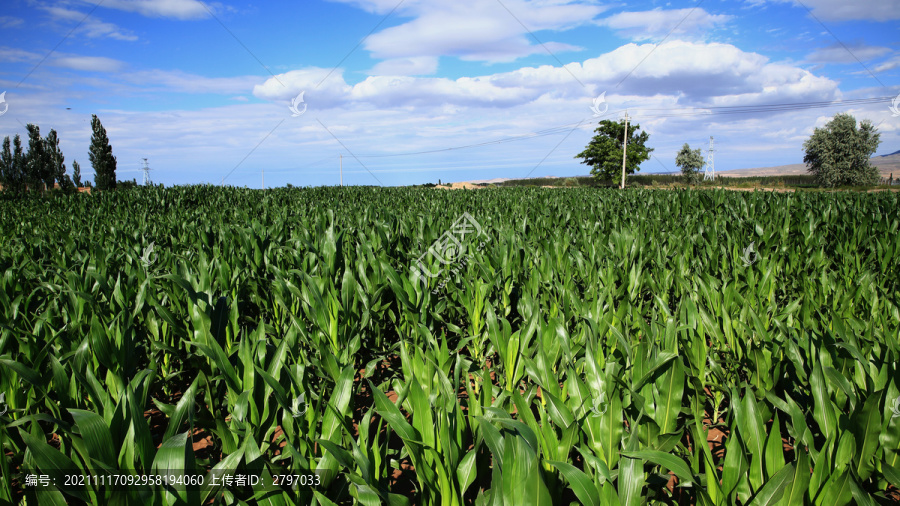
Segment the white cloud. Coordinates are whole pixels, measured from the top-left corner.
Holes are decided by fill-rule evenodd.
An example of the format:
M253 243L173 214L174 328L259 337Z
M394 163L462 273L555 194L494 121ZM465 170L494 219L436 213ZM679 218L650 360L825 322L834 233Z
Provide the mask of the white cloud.
M350 86L345 82L340 70L333 71L329 69L311 67L305 69L286 72L253 87L253 95L262 99L281 102L288 102L302 92L306 93L304 97L310 108L321 108L337 106L344 100L351 90Z
M887 61L878 65L873 68L873 71L879 73L888 71L900 67L900 56L895 56Z
M104 57L82 56L56 56L49 62L53 66L84 71L107 72L117 72L124 67L124 63L118 60Z
M370 73L378 75L426 75L433 74L437 71L438 63L438 58L430 56L400 58L385 60L376 64Z
M75 33L84 34L91 38L109 38L126 41L133 41L137 40L137 36L126 30L121 29L115 24L104 22L93 16L87 16L81 12L57 6L49 6L43 5L39 7L46 11L54 21L62 21L77 26Z
M845 0L805 0L801 3L796 0L758 0L750 3L754 5L761 5L767 1L782 3L791 3L796 7L806 12L807 7L812 11L813 15L821 21L840 21L867 20L885 22L900 19L900 0L857 0L849 2Z
M195 19L207 17L209 13L202 3L196 0L106 0L102 3L103 7L131 12L135 12L148 17L166 17L182 20Z
M0 28L11 28L23 24L24 20L20 18L11 16L0 16Z
M124 80L136 85L140 84L145 91L149 90L182 93L192 93L199 94L208 93L224 95L234 95L246 93L259 81L259 77L251 76L219 77L210 77L178 71L146 70L126 74L120 77Z
M856 64L858 60L864 62L879 57L893 51L886 47L868 46L859 43L846 46L836 43L831 45L817 50L809 54L806 59L812 62L837 63L851 63Z
M110 58L58 52L52 54L45 64L51 66L76 70L103 72L116 72L122 69L126 64L122 61ZM29 63L36 64L44 59L46 55L9 47L0 47L0 62Z
M608 91L607 100L614 109L615 95L632 97L632 102L660 96L678 97L687 106L742 105L837 98L839 94L836 82L795 66L770 62L762 55L745 52L730 44L671 41L658 46L650 44L628 44L604 55L562 68L557 66L525 67L510 72L454 79L430 77L393 76L370 76L364 81L351 86L345 82L340 72L334 72L329 79L317 88L327 70L314 68L294 71L271 78L254 88L254 95L262 99L286 102L304 90L310 107L325 109L348 107L358 109L411 107L423 110L438 107L507 109L514 108L546 98L561 100L590 100L604 90Z
M37 53L24 50L18 48L14 48L6 46L0 46L0 61L5 62L20 62L37 61L39 60L44 56Z
M606 26L618 32L620 36L638 41L649 40L660 40L670 32L682 39L702 39L711 30L730 21L734 17L727 15L713 15L702 9L687 8L683 9L666 10L658 9L647 11L618 13L598 22L602 26Z
M542 1L507 0L503 2L476 0L461 0L450 2L439 0L423 0L402 3L395 16L413 18L411 21L376 32L366 40L365 47L376 58L389 60L403 58L453 56L469 61L507 62L545 50L531 38L530 32L567 30L588 23L606 8L596 5L562 0ZM397 6L397 2L390 0L340 0L379 14L386 14ZM578 47L549 40L541 39L552 52L579 51Z

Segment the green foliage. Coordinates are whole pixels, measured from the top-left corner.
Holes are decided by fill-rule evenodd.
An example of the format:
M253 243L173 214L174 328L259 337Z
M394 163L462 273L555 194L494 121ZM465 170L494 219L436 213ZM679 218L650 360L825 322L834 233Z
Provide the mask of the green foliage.
M117 182L116 188L121 190L125 190L135 188L139 185L137 184L136 178L132 180L121 180Z
M25 155L25 179L29 187L32 192L39 192L53 187L53 170L52 163L47 148L45 140L41 138L39 126L29 123L26 127L28 132L29 140L28 149Z
M95 177L94 179L97 189L102 190L116 189L116 159L113 155L111 146L105 129L96 115L92 115L92 122L91 120L92 132L91 143L89 151L89 159L95 172Z
M45 151L50 165L50 169L56 182L59 184L60 190L66 193L73 193L75 190L75 186L72 181L66 173L66 167L64 161L64 156L59 146L59 140L56 131L51 129L44 141L45 145Z
M72 168L73 166L73 174L72 179L74 186L78 187L82 187L83 185L81 178L81 173L80 166L77 161L73 161Z
M574 157L583 159L581 163L591 166L591 174L599 181L619 181L621 177L623 158L623 144L625 140L625 121L616 122L609 120L603 120L595 130L596 134L590 142L584 151ZM644 146L650 135L645 132L637 133L640 128L640 124L628 124L627 153L625 167L626 176L638 171L641 163L648 160L653 149Z
M4 185L4 190L15 194L19 194L25 191L26 185L26 161L19 135L15 135L11 146L10 139L7 135L4 139L0 155L0 183Z
M757 192L517 188L463 192L402 188L281 188L263 192L237 188L148 186L82 198L0 200L0 393L9 409L0 419L0 503L7 504L488 504L884 504L900 482L900 345L899 196L895 193ZM231 484L188 490L156 488L113 491L93 484L37 493L24 490L25 475L102 469L147 475L164 470L230 470L262 477L318 469L321 485L274 491ZM460 245L469 258L437 293L409 269L466 211L480 223L486 240L464 239ZM429 254L425 263L446 273L451 268ZM204 439L213 446L193 450Z
M695 185L699 183L701 179L700 171L705 164L701 148L691 150L689 144L686 142L676 156L676 164L681 170L685 183L691 185Z
M877 184L879 180L878 170L870 162L870 158L877 150L880 140L880 135L869 120L861 121L858 130L856 120L851 114L839 113L823 128L816 128L811 136L803 145L805 152L804 161L808 166L808 171L815 176L819 185L827 187L848 186L864 186Z

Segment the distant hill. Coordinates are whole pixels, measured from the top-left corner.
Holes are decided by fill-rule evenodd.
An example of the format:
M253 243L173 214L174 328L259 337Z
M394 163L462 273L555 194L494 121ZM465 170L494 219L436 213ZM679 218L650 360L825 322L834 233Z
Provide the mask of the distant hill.
M769 167L752 168L723 171L717 171L717 175L727 177L752 177L771 176L804 175L808 174L806 165L802 163ZM896 179L900 179L900 150L892 153L871 158L871 163L878 168L882 178L886 178L893 174ZM456 184L467 183L472 185L485 184L496 184L513 180L536 179L534 178L494 178L492 179L475 180L452 183ZM668 173L639 173L639 175L677 175L681 172L670 172ZM557 178L557 176L541 176L541 178ZM589 177L587 175L572 177Z
M728 177L750 177L769 176L792 175L799 175L808 174L806 165L802 163L794 164L770 167L753 168L724 171L717 171L717 175ZM900 179L900 151L886 155L877 156L870 159L872 164L878 168L882 177L889 177L892 172L895 176Z

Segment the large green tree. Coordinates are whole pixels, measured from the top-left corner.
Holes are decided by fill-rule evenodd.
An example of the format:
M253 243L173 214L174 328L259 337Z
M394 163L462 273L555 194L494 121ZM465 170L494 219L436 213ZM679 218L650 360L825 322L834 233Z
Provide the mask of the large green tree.
M44 140L41 136L39 126L30 123L25 126L28 132L28 149L25 156L26 162L25 171L26 181L31 191L42 191L48 187L52 188L53 184L53 174L48 155L46 151L46 145Z
M101 190L116 189L116 159L112 153L112 149L105 129L96 115L92 115L92 122L91 120L92 132L91 143L89 151L89 158L95 173L94 179L97 189Z
M863 186L877 184L879 177L878 171L870 162L870 158L877 150L880 140L880 135L869 120L863 120L857 129L857 121L851 114L839 113L823 128L816 128L811 136L803 145L805 152L804 161L820 186L832 187L841 186Z
M690 185L694 185L700 182L700 171L706 163L702 155L702 150L699 148L692 150L686 142L676 156L675 164L680 168L686 183Z
M595 130L595 135L584 151L574 157L583 159L581 163L591 166L591 173L599 182L620 181L623 159L623 144L625 136L625 124L624 120L617 122L610 120L603 120ZM626 174L632 174L638 170L641 163L648 160L653 149L646 147L646 143L649 138L649 134L645 132L639 132L640 124L628 124L628 132L626 166Z

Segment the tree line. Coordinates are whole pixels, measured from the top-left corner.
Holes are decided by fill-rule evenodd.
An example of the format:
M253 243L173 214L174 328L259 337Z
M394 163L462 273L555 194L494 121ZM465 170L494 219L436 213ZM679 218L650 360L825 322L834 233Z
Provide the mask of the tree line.
M43 192L54 188L56 183L62 191L69 193L83 186L91 186L90 182L82 183L80 166L77 161L72 161L72 176L67 173L65 158L59 146L59 139L56 131L51 129L46 137L41 137L39 126L29 123L26 127L28 134L28 143L27 150L23 149L22 139L17 133L12 139L8 136L4 138L0 152L0 183L5 191L20 194L28 192ZM89 160L95 172L94 183L98 190L116 189L116 160L105 129L96 115L92 115L92 135L89 150Z
M815 128L813 134L803 143L804 159L808 173L815 177L816 184L823 187L856 186L869 186L878 184L880 179L879 171L871 164L870 159L880 145L880 135L869 119L861 121L858 128L854 116L840 112L822 128ZM653 150L645 145L649 138L649 133L641 132L638 124L629 125L627 132L627 149L624 149L626 130L624 120L618 122L603 120L595 131L596 134L583 152L575 156L591 167L591 174L599 181L616 181L622 169L624 152L626 174L630 175L638 171L641 163L649 159ZM706 164L700 148L692 149L686 142L676 156L675 162L681 171L684 183L695 186L701 179L701 171Z

